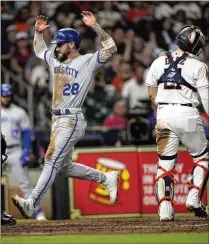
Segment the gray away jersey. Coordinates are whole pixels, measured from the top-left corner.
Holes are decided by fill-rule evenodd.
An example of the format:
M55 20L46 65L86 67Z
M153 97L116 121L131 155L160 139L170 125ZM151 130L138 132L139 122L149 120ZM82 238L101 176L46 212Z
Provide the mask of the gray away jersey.
M58 62L54 57L53 52L47 49L43 54L42 59L46 61L49 66L53 75L53 94L52 109L59 108L81 108L88 92L90 87L91 82L93 75L107 62L99 62L99 50L93 54L80 55L76 58L72 60L68 60L62 63Z

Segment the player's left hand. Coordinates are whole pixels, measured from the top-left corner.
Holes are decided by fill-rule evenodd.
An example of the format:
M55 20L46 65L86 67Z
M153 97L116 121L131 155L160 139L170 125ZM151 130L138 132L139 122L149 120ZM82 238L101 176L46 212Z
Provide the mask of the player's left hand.
M90 27L92 27L96 26L96 19L95 17L91 12L87 11L82 11L82 12L81 14L83 18L82 19L85 24L86 25Z
M21 158L22 167L28 166L29 162L29 152L27 150L23 150L23 152Z

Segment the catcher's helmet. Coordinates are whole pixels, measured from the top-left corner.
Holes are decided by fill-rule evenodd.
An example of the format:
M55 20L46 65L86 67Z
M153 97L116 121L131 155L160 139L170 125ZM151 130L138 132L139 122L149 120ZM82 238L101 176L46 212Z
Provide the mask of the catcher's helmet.
M9 84L2 84L1 87L1 96L12 96L13 92L12 86Z
M55 33L54 37L55 41L50 42L53 43L64 43L73 42L75 43L77 48L81 47L80 46L81 40L80 34L75 30L71 28L65 28L63 29L57 30Z
M189 26L184 26L180 32L177 36L175 42L179 47L182 50L198 56L202 51L205 45L205 38L203 34L200 29L193 25L187 25Z

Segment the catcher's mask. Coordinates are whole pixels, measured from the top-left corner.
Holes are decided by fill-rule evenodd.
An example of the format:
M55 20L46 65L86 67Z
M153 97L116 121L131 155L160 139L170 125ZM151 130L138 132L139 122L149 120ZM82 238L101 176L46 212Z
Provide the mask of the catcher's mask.
M179 47L181 49L184 51L188 52L197 56L202 52L205 45L205 38L203 34L200 29L193 25L187 25L189 26L184 26L180 32L177 36L175 42Z

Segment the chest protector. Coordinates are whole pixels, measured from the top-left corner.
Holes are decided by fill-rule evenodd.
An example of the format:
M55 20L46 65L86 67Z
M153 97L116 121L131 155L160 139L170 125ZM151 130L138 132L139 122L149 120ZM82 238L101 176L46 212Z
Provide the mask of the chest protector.
M174 83L185 86L192 90L192 91L197 92L197 89L190 84L182 77L180 72L177 66L182 60L187 58L188 57L188 53L184 53L181 57L176 59L176 61L174 61L172 57L170 52L166 52L166 55L168 59L170 64L168 68L167 68L163 74L159 79L157 83L158 85L161 83L171 82Z

